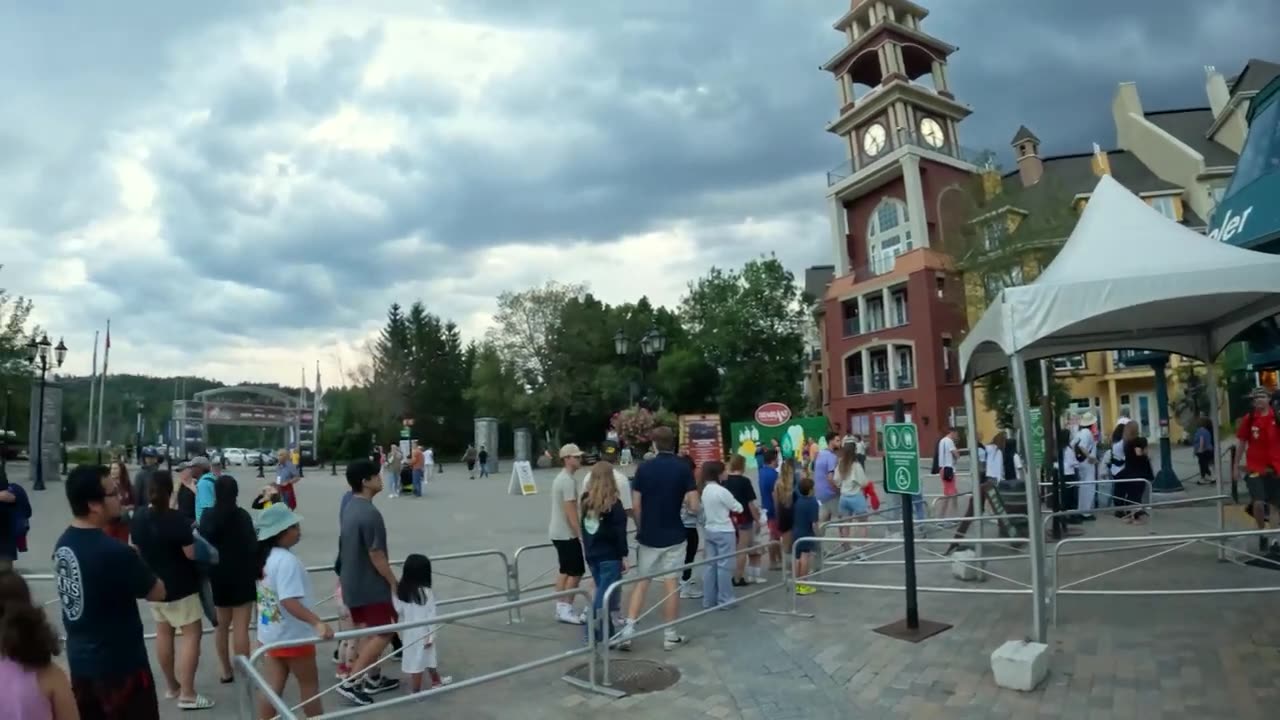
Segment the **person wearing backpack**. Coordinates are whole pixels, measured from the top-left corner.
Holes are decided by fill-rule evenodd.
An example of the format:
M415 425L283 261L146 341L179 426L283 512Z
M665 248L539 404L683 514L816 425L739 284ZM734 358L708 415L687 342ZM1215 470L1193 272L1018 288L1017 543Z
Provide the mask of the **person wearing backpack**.
M1238 423L1237 438L1244 451L1239 455L1251 501L1252 515L1259 530L1266 529L1267 511L1269 505L1276 518L1276 526L1280 528L1280 480L1277 476L1277 470L1280 466L1280 423L1275 410L1270 403L1270 394L1265 387L1256 387L1250 395L1254 407ZM1267 537L1259 537L1260 553L1266 554L1270 547Z

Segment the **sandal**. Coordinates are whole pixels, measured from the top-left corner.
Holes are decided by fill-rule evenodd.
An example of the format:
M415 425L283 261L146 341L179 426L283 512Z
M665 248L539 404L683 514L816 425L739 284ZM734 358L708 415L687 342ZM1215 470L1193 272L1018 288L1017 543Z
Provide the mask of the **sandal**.
M216 704L212 699L199 694L191 700L179 700L177 706L180 710L187 711L194 711L210 709Z

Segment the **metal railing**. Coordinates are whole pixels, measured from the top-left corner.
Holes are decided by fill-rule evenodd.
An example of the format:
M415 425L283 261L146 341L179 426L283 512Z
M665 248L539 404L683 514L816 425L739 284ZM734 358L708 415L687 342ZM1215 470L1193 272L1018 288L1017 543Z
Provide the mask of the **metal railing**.
M605 589L601 604L607 614L613 597L622 587L641 581L650 581L679 575L684 571L745 555L765 553L772 547L782 548L778 540L736 550L731 553L707 558L670 569L622 579L611 584ZM784 563L782 582L767 584L762 588L736 596L729 602L700 610L672 621L667 621L633 633L624 639L629 641L668 629L724 608L732 606L780 588L786 584L787 571ZM609 638L608 642L600 646L602 666L601 683L607 688L610 683L609 647L623 638L620 632ZM669 597L670 592L634 620L638 622L656 609L663 606ZM594 639L594 631L590 634Z
M529 581L530 585L522 586L522 576L520 570L520 559L533 551L541 550L554 549L554 544L549 542L526 545L517 549L513 555L507 574L509 586L513 600L518 599L524 592L532 592L554 588L555 582L546 582L539 584L531 584L536 582L558 570L558 564L552 564ZM513 613L511 621L515 623L523 622L518 607ZM634 538L636 532L635 528L629 527L627 533L629 540ZM629 546L633 551L635 546Z
M343 683L357 678L345 679L292 707L278 695L272 692L254 664L269 651L394 633L429 625L440 626L502 611L511 612L525 606L581 596L586 597L589 626L596 626L596 616L590 595L582 589L572 589L479 608L467 609L425 620L338 632L328 642L316 637L307 639L275 642L260 646L248 657L234 656L235 667L247 682L241 700L244 717L253 717L254 692L261 692L282 720L297 720L296 709L336 689ZM365 706L346 708L318 716L329 719L350 717L414 702L439 694L455 691L507 677L582 655L594 656L596 649L595 632L587 632L587 643L583 646L420 692L400 696ZM363 672L396 656L394 652L386 655ZM591 684L595 683L595 662L589 669Z
M1210 541L1242 537L1264 537L1280 534L1280 528L1268 530L1252 530L1192 533L1157 536L1070 537L1055 543L1050 553L1052 579L1047 599L1051 606L1051 618L1055 627L1058 619L1059 595L1093 596L1134 596L1139 597L1160 596L1247 594L1269 592L1280 592L1280 585L1256 587L1212 588L1106 589L1077 589L1078 585L1124 570L1195 544L1202 543L1221 550L1226 549L1224 545ZM1064 545L1095 544L1101 543L1139 543L1134 547L1115 545L1094 552L1114 552L1139 549L1162 548L1157 552L1107 570L1064 584L1060 583L1059 559ZM1255 558L1275 562L1275 559L1236 549L1230 549L1231 552Z

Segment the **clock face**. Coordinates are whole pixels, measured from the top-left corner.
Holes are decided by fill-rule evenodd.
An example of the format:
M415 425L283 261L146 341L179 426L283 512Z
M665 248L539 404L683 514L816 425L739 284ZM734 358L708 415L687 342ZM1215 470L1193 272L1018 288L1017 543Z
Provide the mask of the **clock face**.
M925 143L934 148L941 148L945 143L945 136L941 126L935 119L926 117L920 121L920 131Z
M870 156L876 156L884 149L887 138L887 134L883 125L879 123L875 123L870 126L863 132L862 141L864 151Z

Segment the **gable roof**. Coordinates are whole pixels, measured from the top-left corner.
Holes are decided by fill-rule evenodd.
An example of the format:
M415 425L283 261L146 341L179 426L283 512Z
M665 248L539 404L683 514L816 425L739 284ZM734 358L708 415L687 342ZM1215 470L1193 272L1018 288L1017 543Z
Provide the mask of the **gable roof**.
M1039 138L1024 125L1020 125L1011 142L1011 144L1016 144L1023 140L1028 139L1039 142Z
M1043 159L1043 177L1036 187L1022 189L1017 170L1004 175L1005 189L1025 193L1041 186L1053 186L1054 190L1074 196L1092 191L1099 179L1092 169L1093 152L1049 157ZM1107 152L1112 177L1135 194L1154 192L1182 190L1180 186L1162 180L1130 153L1123 150L1111 150Z
M1242 92L1256 91L1260 90L1272 79L1280 74L1280 64L1254 58L1248 61L1243 71L1232 80L1230 90L1232 95Z
M1235 166L1238 156L1235 152L1206 136L1215 119L1212 110L1208 107L1149 112L1144 113L1144 117L1150 122L1193 149L1204 157L1206 167Z

